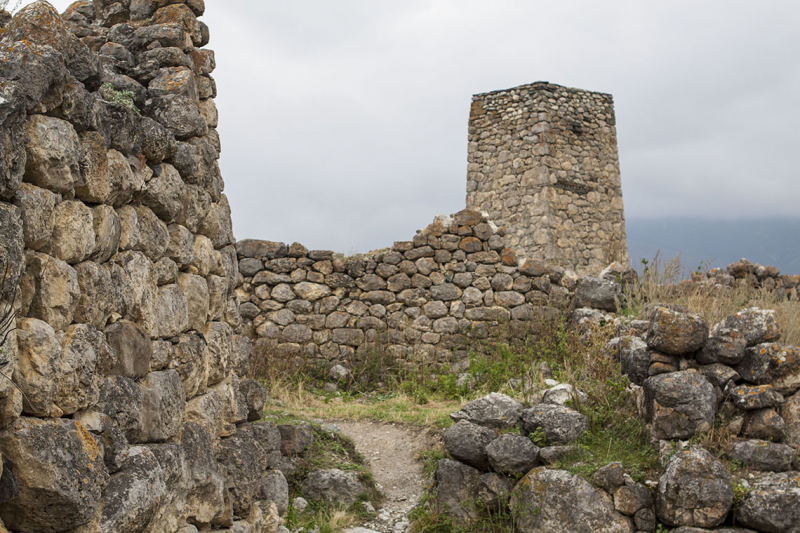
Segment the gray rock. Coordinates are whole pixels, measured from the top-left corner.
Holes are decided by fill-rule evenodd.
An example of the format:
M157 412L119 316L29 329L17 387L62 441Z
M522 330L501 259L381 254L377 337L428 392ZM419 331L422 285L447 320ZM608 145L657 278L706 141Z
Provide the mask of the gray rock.
M700 373L704 375L713 386L724 390L728 383L737 381L740 377L736 371L726 365L719 363L713 363L713 364L701 366L699 369Z
M770 383L777 392L786 396L790 395L800 390L800 354L796 347L774 343L764 343L747 348L743 359L735 369L745 381L758 384L765 384Z
M481 473L476 469L457 461L443 459L440 460L434 473L433 482L431 491L439 508L446 510L447 514L459 525L468 526L474 523L478 516L476 507L477 491L477 486Z
M103 508L100 523L100 531L113 531L121 533L135 533L145 530L151 523L156 512L165 500L166 483L164 473L154 454L146 447L131 447L127 452L121 471L111 476L103 492Z
M184 184L178 171L171 165L164 163L158 166L159 173L148 182L144 192L143 201L158 217L168 224L173 222L180 217L183 206Z
M522 412L521 432L526 436L541 428L544 433L547 445L558 444L568 444L580 438L588 428L589 424L588 418L573 409L563 406L547 404L540 404Z
M516 486L511 493L510 508L518 531L525 533L634 533L632 520L615 511L611 497L595 488L589 483L581 478L563 470L552 470L542 467L531 470Z
M576 308L587 307L616 312L618 300L621 296L621 286L616 282L604 280L588 276L585 276L581 278L575 291L575 298L574 305Z
M631 382L641 386L647 378L650 365L650 352L645 342L638 337L632 336L627 336L619 339L615 346L616 350L616 355L620 362L622 372L627 375Z
M644 509L651 508L654 503L653 495L650 489L646 486L640 483L629 481L615 491L613 495L615 509L623 514L631 516L635 515L639 510Z
M665 472L660 478L656 502L656 513L661 521L670 526L689 526L711 528L719 525L723 522L731 508L733 501L733 489L729 472L713 455L698 446L676 453L668 463Z
M793 446L796 450L800 451L800 391L788 398L781 410L781 415L785 422L786 426L786 444Z
M50 324L54 329L63 330L72 323L75 310L79 302L80 292L76 271L65 262L44 254L36 253L28 257L27 272L32 276L35 290L28 314L31 318L38 318Z
M41 188L28 183L20 183L14 198L14 203L20 208L19 212L22 220L22 227L25 247L30 249L41 250L49 243L53 231L54 219L54 212L56 204L56 195L47 189Z
M303 494L310 499L322 501L326 503L349 506L358 501L359 495L365 492L366 488L358 479L357 474L336 469L314 471L308 474L302 485Z
M532 443L529 438L512 434L504 434L490 442L486 449L487 454L491 467L496 471L503 474L525 474L538 464L539 447Z
M0 433L0 444L6 464L4 470L13 468L13 477L17 492L0 505L0 516L7 527L15 531L38 531L50 533L80 526L87 523L92 519L101 500L101 494L108 475L102 463L103 457L94 438L79 422L66 419L43 420L32 418L20 418Z
M744 356L746 344L746 340L743 334L739 330L730 328L723 327L722 324L717 324L712 329L701 351L697 354L696 358L699 363L704 364L722 363L728 365L735 365L739 363Z
M649 329L646 338L647 345L652 348L661 352L672 355L679 355L698 351L704 344L708 336L708 327L704 320L698 315L677 312L665 307L657 307L653 312Z
M487 450L487 446L496 438L496 434L490 429L472 423L465 420L461 420L447 430L443 438L445 447L450 455L454 458L480 470L488 471L490 466Z
M221 439L216 454L216 460L221 465L232 502L234 514L241 516L246 516L258 493L265 469L263 460L264 452L255 435L252 431L239 431L233 436Z
M182 426L185 403L185 395L178 373L174 370L166 370L166 371L150 373L141 383L142 395L142 429L139 436L139 442L164 442L176 435Z
M277 506L279 515L282 516L286 513L289 505L289 487L286 479L283 473L279 470L269 470L264 475L258 489L256 496L257 500L266 500L274 502Z
M767 475L753 484L753 489L746 494L736 510L735 516L737 521L746 526L762 532L778 533L797 533L800 522L800 472L795 472Z
M102 376L109 367L112 359L111 350L103 335L92 326L85 324L76 324L69 327L61 339L61 366L55 403L66 416L95 405L99 399Z
M100 399L96 407L97 410L109 416L119 429L123 431L129 442L138 442L142 429L143 393L139 385L130 379L122 376L107 377L100 392Z
M225 481L219 465L215 460L213 441L208 432L199 425L192 423L185 423L182 428L180 441L186 457L190 457L194 459L187 462L187 500L185 512L187 517L193 522L206 524L230 511L230 504L225 493Z
M106 328L105 335L113 355L113 366L109 371L109 375L119 375L134 379L144 377L149 373L152 356L152 344L148 335L140 326L133 322L122 320L110 325Z
M618 488L622 487L625 483L625 474L623 466L621 462L613 462L598 469L595 473L593 478L595 483L596 484L611 494L615 493Z
M287 456L302 455L307 449L311 447L314 441L314 434L311 425L307 422L302 422L298 424L289 424L279 425L277 428L280 433L280 450L283 455Z
M508 429L518 425L523 407L522 403L506 395L498 393L491 393L484 397L470 402L456 412L450 414L450 418L455 422L463 420L489 428Z
M747 438L754 439L759 439L774 442L779 442L784 441L786 426L784 421L775 409L760 409L758 410L750 411L745 414L741 435Z
M199 111L197 104L190 98L184 95L169 94L149 99L145 110L145 114L164 126L178 139L183 140L193 137L202 137L208 132L208 128Z
M725 318L722 322L724 327L737 330L743 334L748 347L767 342L774 342L780 339L781 333L780 327L776 318L775 311L771 310L762 310L756 307L752 307L738 312Z
M499 513L507 509L510 492L512 488L512 480L493 472L481 474L479 478L476 489L477 502L481 508L493 513Z
M45 417L60 416L61 410L54 406L58 389L61 368L62 348L52 327L41 320L30 318L18 319L16 332L18 359L14 377L15 382L23 394L23 411L28 414Z
M795 454L794 449L787 445L752 439L741 439L733 442L730 447L729 453L730 457L755 470L778 472L782 472L790 470Z
M668 373L649 378L644 383L645 402L647 418L652 425L651 432L654 438L661 439L689 438L696 432L709 431L713 425L716 412L716 396L712 385L697 371L692 369L684 371Z
M256 380L245 379L240 381L239 387L241 392L244 396L247 408L247 421L256 421L261 419L268 394L267 388Z

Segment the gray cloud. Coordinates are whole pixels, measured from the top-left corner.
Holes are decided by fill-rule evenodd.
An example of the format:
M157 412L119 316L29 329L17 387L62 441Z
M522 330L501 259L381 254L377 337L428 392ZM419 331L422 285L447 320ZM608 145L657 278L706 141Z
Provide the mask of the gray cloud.
M453 212L463 207L465 194L467 122L471 95L541 80L614 94L626 211L629 219L675 215L727 218L799 215L800 136L794 131L800 120L800 5L790 0L755 2L740 0L649 2L622 1L458 0L365 1L285 0L281 1L209 0L204 21L211 27L211 47L216 51L223 152L221 163L237 236L301 242L312 247L365 251L406 239L440 212Z

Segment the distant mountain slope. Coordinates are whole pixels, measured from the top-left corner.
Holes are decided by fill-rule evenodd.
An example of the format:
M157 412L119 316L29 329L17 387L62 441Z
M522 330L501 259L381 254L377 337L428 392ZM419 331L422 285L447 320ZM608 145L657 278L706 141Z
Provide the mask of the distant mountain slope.
M629 256L634 267L638 267L642 258L652 259L660 249L661 257L668 259L680 253L682 262L690 272L703 262L704 268L723 267L741 258L746 258L752 262L775 265L783 274L800 274L800 218L778 218L747 220L709 220L697 218L664 218L652 220L627 219L627 233Z

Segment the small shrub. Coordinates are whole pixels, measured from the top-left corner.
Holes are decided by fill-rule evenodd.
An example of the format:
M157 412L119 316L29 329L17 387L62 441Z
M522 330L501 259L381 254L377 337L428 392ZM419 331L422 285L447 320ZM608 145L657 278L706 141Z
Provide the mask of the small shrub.
M100 89L100 93L104 100L124 105L135 112L138 116L142 114L135 104L135 94L131 91L117 91L112 84L107 82L102 85Z

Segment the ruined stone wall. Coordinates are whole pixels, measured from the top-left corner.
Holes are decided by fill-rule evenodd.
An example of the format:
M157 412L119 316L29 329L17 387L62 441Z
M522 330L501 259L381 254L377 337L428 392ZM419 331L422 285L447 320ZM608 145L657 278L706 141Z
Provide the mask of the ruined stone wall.
M378 346L391 356L411 362L442 363L465 357L469 343L499 330L523 337L539 318L553 318L570 305L570 292L578 281L560 268L532 260L519 264L515 253L505 246L504 232L476 211L464 210L450 217L440 216L410 241L396 242L390 249L362 258L345 259L327 251L309 251L301 245L252 240L237 242L239 269L245 281L237 291L246 333L255 340L254 358L301 355L329 364L353 363Z
M196 19L204 10L203 0L76 1L61 17L47 2L36 2L12 17L0 12L0 271L4 273L0 306L4 319L16 310L15 328L2 346L0 390L0 517L11 532L194 532L201 530L272 532L279 526L276 490L288 496L282 473L271 469L280 458L280 433L273 424L246 422L260 419L267 391L257 382L245 379L252 345L243 332L235 291L240 282L229 208L216 161L220 151L214 95L214 52L202 48L209 40L208 28Z
M486 212L493 221L507 229L509 246L522 257L546 260L586 274L595 274L613 261L627 262L627 248L612 95L564 87L544 82L539 82L506 90L474 95L470 114L467 195L467 208Z

